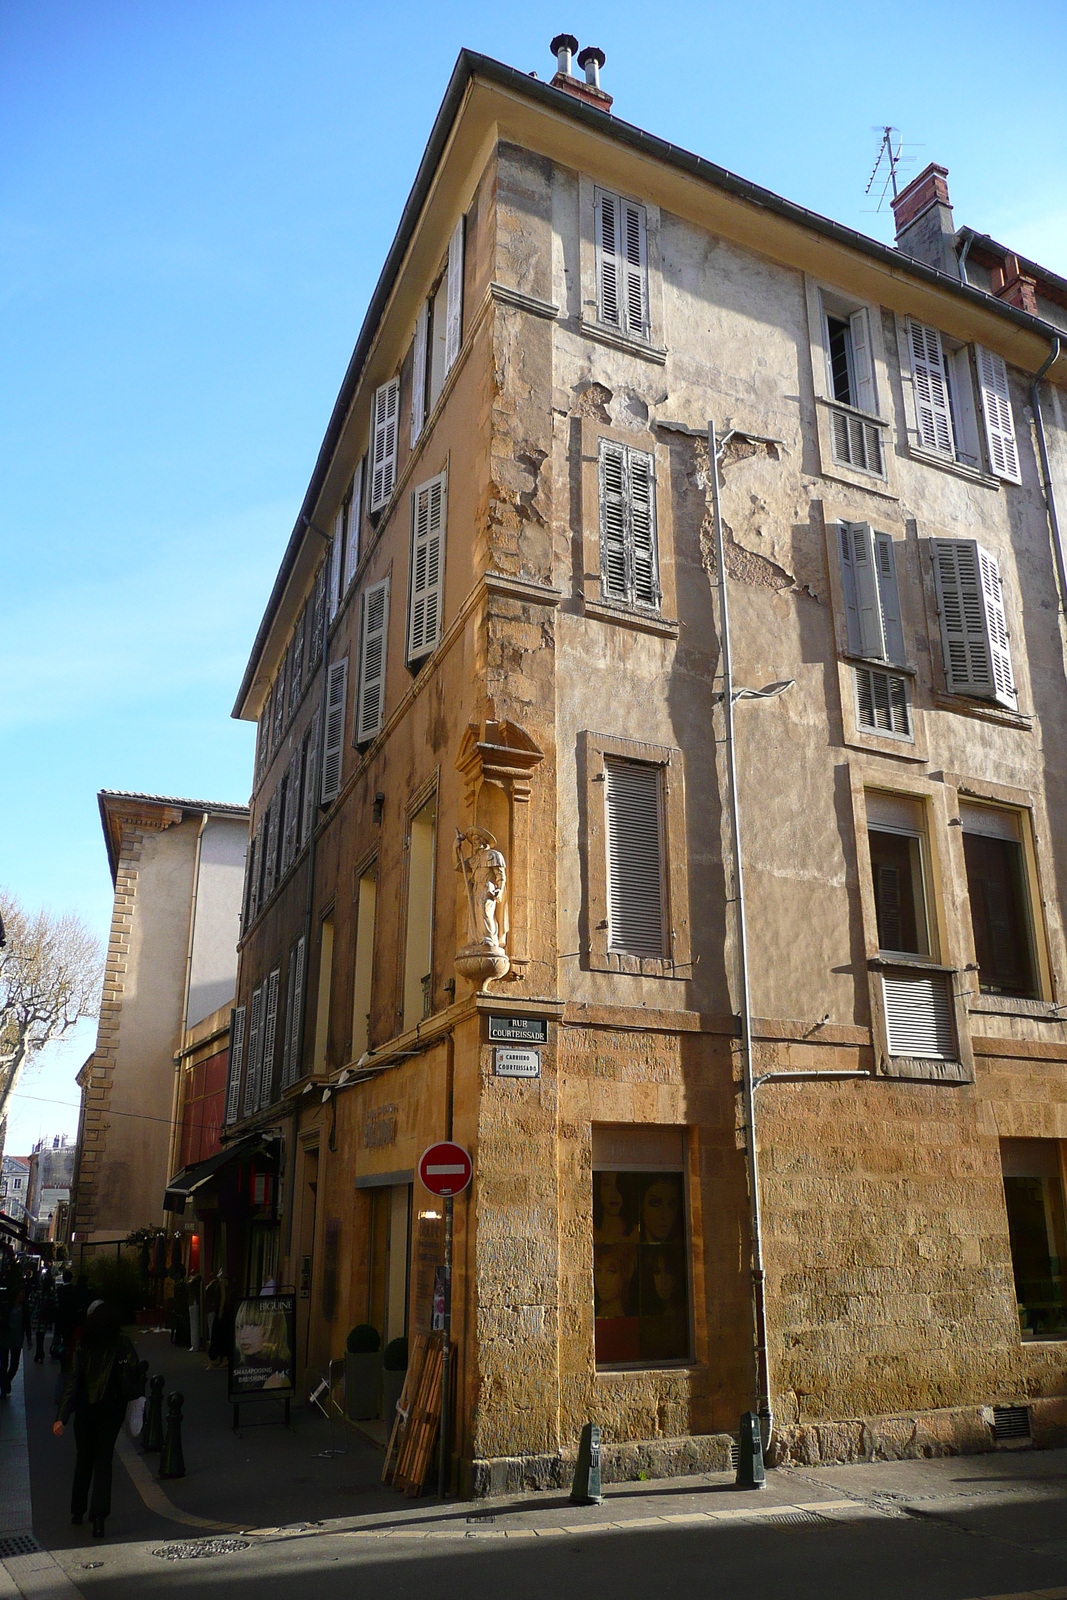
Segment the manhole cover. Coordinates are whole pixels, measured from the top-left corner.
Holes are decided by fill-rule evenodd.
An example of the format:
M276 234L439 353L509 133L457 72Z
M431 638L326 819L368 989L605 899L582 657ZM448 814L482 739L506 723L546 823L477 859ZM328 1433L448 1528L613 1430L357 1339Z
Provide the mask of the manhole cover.
M168 1561L208 1558L234 1553L249 1548L250 1541L238 1538L215 1538L191 1541L179 1541L166 1544L151 1552L157 1557Z
M0 1559L36 1553L40 1552L42 1547L32 1534L19 1534L0 1537Z

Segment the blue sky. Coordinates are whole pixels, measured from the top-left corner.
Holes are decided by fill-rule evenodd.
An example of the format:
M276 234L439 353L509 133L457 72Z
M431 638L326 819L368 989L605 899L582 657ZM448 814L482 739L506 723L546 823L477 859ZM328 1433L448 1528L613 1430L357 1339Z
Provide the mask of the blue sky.
M548 39L563 27L607 51L603 81L619 115L823 213L889 242L892 219L863 194L885 121L902 128L911 176L931 159L948 166L957 223L969 222L1067 276L1067 101L1054 66L1067 47L1067 6L1044 1L869 4L767 0L757 11L679 0L671 8L583 3L511 6L291 2L6 0L0 12L0 654L0 881L29 904L75 909L106 936L111 890L95 795L101 786L233 801L248 796L254 731L228 717L246 656L367 303L459 48L464 44L549 78ZM76 1125L74 1073L92 1046L92 1027L26 1077L12 1116L8 1150Z

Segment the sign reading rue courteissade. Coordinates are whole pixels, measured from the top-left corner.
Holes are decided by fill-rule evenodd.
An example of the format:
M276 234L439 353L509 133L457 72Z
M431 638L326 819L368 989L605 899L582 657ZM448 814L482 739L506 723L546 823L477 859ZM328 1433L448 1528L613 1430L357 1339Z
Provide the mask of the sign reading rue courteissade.
M547 1019L521 1016L491 1016L489 1018L489 1037L491 1041L530 1045L547 1044Z

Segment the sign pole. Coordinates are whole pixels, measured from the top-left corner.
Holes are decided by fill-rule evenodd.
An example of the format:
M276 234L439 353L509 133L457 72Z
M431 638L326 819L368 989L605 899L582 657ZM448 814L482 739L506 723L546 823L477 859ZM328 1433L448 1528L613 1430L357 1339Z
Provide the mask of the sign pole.
M442 1358L442 1375L438 1498L444 1499L447 1491L448 1443L450 1377L451 1284L453 1249L453 1196L449 1193L445 1198L445 1283Z

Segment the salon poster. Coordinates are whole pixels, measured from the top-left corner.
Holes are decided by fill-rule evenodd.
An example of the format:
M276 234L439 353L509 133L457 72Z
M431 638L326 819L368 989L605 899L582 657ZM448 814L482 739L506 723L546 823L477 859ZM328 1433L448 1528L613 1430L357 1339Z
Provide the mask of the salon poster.
M675 1172L594 1171L593 1215L595 1316L595 1354L598 1365L679 1361L689 1357L689 1307L683 1174Z
M246 1297L237 1304L229 1366L229 1398L233 1402L257 1393L285 1398L295 1394L294 1295Z

